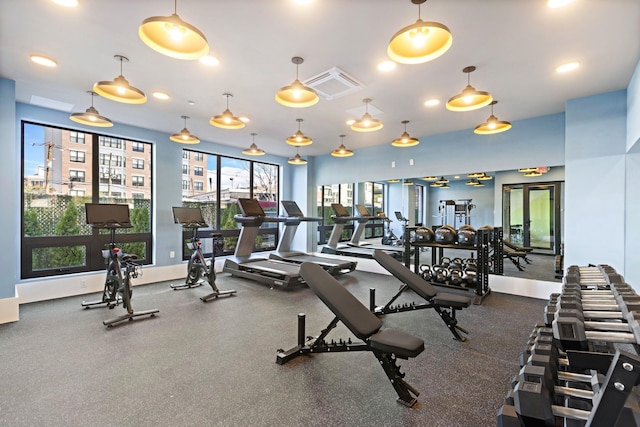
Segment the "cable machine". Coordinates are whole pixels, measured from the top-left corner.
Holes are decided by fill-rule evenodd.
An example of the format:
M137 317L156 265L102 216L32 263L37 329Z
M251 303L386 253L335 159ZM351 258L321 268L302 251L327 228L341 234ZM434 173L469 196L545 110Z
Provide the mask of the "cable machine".
M471 217L470 212L476 206L471 203L472 199L459 199L457 200L440 200L438 210L441 221L441 225L450 225L457 229L461 225L470 225L470 221Z

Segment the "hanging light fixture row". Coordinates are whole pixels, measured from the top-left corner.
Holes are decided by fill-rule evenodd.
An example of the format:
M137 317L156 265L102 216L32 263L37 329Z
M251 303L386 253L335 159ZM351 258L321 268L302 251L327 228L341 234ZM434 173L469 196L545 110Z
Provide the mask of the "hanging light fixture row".
M452 46L452 36L450 30L443 24L436 22L426 22L421 19L420 14L420 5L426 2L426 0L411 0L412 3L418 5L418 19L415 23L401 29L393 35L387 49L387 53L390 59L403 64L418 64L427 62L437 58L445 53Z
M408 120L404 120L401 122L404 126L404 131L400 137L392 141L392 146L397 147L410 147L415 146L419 144L419 140L410 136L406 130L406 126L409 122Z
M295 120L298 122L298 130L292 135L286 139L286 143L298 147L303 146L307 146L312 144L313 140L302 133L300 129L300 124L304 119L299 118Z
M249 148L242 151L242 154L256 156L261 156L265 154L265 151L257 147L255 143L255 139L256 133L251 133L253 142Z
M335 157L348 157L353 155L354 153L353 151L346 148L343 141L346 135L338 135L341 139L341 145L336 149L331 152L331 155Z
M226 109L221 115L217 115L212 117L209 122L213 126L225 129L241 129L245 127L245 123L239 118L233 115L233 113L228 109L229 103L229 98L234 96L230 93L222 93L226 98Z
M380 120L374 119L372 117L368 112L368 104L373 100L369 98L366 98L362 100L365 105L365 112L361 119L356 121L350 125L350 128L355 131L362 132L368 132L375 131L379 130L383 128L383 124Z
M186 126L186 121L189 117L185 115L181 116L181 118L184 119L185 126L180 133L172 134L169 139L177 143L188 144L198 144L200 141L200 139L194 135L190 133Z
M94 108L93 103L93 99L96 94L92 91L87 91L91 96L91 106L87 108L85 112L81 113L73 113L70 117L71 120L84 125L99 127L112 127L113 125L112 121L109 119L100 115L98 111Z
M111 100L124 103L135 104L144 104L147 100L146 96L143 91L129 84L122 74L122 63L130 61L127 57L120 55L114 55L114 58L120 62L120 75L111 81L100 81L94 84L93 91L99 95Z
M475 127L474 133L483 135L500 133L509 130L512 126L510 122L506 121L500 121L493 113L493 107L498 101L494 100L490 103L491 109L491 114L487 120L483 123Z
M303 85L298 78L298 66L305 61L300 57L293 57L292 61L296 66L296 78L291 85L282 87L275 95L275 100L280 104L288 107L297 108L302 108L315 105L319 100L317 93L313 89Z
M446 105L446 108L451 111L461 112L462 111L471 111L489 105L493 100L491 95L487 92L477 90L472 86L470 84L470 73L476 70L476 66L468 66L463 69L463 72L467 74L468 78L468 83L461 93L449 99Z
M203 33L194 26L181 19L177 13L177 0L174 0L174 13L169 16L155 16L145 19L139 27L138 33L143 42L152 49L164 55L178 59L189 60L198 59L204 56L209 52L209 48L207 40Z

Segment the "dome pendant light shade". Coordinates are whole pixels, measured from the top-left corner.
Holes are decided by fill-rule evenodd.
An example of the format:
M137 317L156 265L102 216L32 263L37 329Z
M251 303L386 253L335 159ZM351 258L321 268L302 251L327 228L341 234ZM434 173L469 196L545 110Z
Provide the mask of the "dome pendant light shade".
M217 127L225 129L241 129L245 127L245 123L237 117L232 114L228 107L228 103L229 97L234 96L230 93L226 93L222 94L227 98L227 107L225 111L220 115L213 116L210 120L210 124Z
M406 130L406 126L409 121L405 120L401 122L404 126L404 131L402 135L398 138L392 141L392 146L397 147L410 147L415 146L419 144L419 140L410 136Z
M91 106L87 108L85 112L81 113L74 113L70 116L70 120L74 121L78 123L90 126L101 127L112 127L113 124L110 119L107 118L100 115L93 105L93 97L95 96L95 92L91 91L87 91L91 96Z
M346 135L338 135L341 139L341 144L338 148L338 149L331 151L331 155L335 157L346 157L353 156L354 152L353 151L346 148L343 142L343 140Z
M180 133L170 135L170 140L178 143L187 144L198 144L201 140L196 136L191 134L186 126L186 120L190 117L186 116L181 116L185 123L185 127L181 131Z
M512 126L510 122L506 121L500 121L493 113L493 106L498 103L495 100L490 103L491 107L491 114L489 118L483 123L479 125L474 129L474 133L482 135L494 134L503 132L509 130Z
M468 66L463 69L463 72L468 74L468 83L464 90L459 94L453 97L447 102L446 107L449 110L458 112L475 110L490 104L493 100L491 95L487 92L477 90L469 84L470 73L476 70L476 66Z
M295 120L298 122L298 131L286 139L286 143L298 147L303 146L307 146L312 144L313 140L302 133L300 129L300 123L304 120L300 118Z
M304 60L300 57L293 57L292 61L296 66L296 78L292 84L281 88L275 95L275 100L280 104L288 107L297 108L302 108L315 105L320 100L317 94L313 89L303 85L301 81L298 78L298 67Z
M252 144L249 148L242 151L242 154L256 156L260 156L265 155L265 151L257 147L255 143L255 139L256 133L251 133L253 140Z
M297 151L295 156L289 159L288 158L288 163L294 165L302 165L307 164L307 160L301 157Z
M350 127L353 131L364 132L368 132L375 131L379 130L383 128L383 123L377 119L373 119L371 115L368 112L368 104L372 101L369 97L362 100L365 104L365 113L361 119L353 123Z
M122 55L116 55L113 57L120 61L120 75L112 81L101 81L94 84L93 89L94 92L101 96L114 101L131 104L144 104L147 100L146 95L139 89L130 85L129 83L122 74L122 63L130 60Z
M387 49L387 54L393 61L404 64L418 64L427 62L437 58L444 54L452 46L452 36L449 28L442 24L435 22L426 22L420 19L420 5L427 0L411 0L413 4L418 4L419 10L419 16L417 21L413 24L405 27L401 29L393 35Z
M152 49L167 56L179 59L189 60L198 59L206 55L209 51L209 47L206 38L202 32L192 25L182 20L177 14L177 0L174 0L174 13L169 16L155 16L145 19L139 27L138 33L143 42Z

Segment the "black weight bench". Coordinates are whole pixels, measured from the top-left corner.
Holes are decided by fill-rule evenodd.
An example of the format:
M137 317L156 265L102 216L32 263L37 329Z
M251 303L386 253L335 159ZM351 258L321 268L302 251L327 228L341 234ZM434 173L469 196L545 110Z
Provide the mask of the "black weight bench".
M397 393L399 402L409 407L414 405L419 392L403 379L405 375L396 363L396 358L406 359L418 356L424 349L424 341L401 331L392 329L381 329L383 323L332 276L316 263L302 263L299 273L313 291L336 316L318 337L305 337L305 314L298 314L298 345L287 351L280 349L277 352L276 364L283 364L300 355L325 352L371 351L378 360ZM351 339L328 342L324 340L331 330L336 327L340 320L361 342L352 342Z
M524 257L521 258L528 264L531 264L531 260L527 258L528 254L534 251L534 248L514 244L508 239L503 239L503 247L505 246L513 250L514 251L524 253Z
M456 311L470 306L473 298L451 293L439 293L436 288L389 255L383 251L375 250L373 255L375 260L395 277L403 283L398 292L385 306L375 306L375 289L370 289L370 311L378 315L421 309L433 308L440 316L456 339L460 341L466 341L466 338L461 336L459 331L465 334L469 333L457 324ZM396 299L408 288L424 299L426 303L415 303L392 306Z
M509 259L516 267L520 271L524 271L524 267L521 265L520 260L526 260L527 253L523 251L518 251L510 248L509 246L505 245L503 248L503 258Z

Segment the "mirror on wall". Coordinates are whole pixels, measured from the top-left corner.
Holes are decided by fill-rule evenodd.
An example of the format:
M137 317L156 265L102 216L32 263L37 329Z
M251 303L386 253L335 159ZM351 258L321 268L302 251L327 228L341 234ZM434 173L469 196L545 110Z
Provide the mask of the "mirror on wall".
M384 199L384 204L377 208L386 212L391 221L389 225L394 234L402 235L402 223L395 218L394 212L399 210L409 221L409 225L441 226L450 225L457 229L464 224L477 228L487 225L503 227L504 239L515 246L533 248L525 257L505 257L504 262L504 275L550 281L559 281L556 272L556 256L562 252L564 166L549 167L502 171L488 171L447 175L410 177L371 182L377 185L378 199ZM358 191L364 183L355 183L353 201L360 201ZM449 256L467 257L469 254L453 254Z

